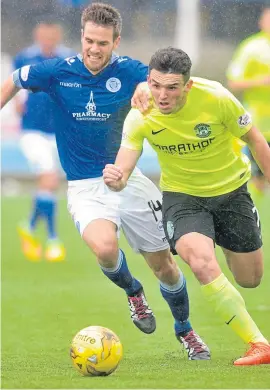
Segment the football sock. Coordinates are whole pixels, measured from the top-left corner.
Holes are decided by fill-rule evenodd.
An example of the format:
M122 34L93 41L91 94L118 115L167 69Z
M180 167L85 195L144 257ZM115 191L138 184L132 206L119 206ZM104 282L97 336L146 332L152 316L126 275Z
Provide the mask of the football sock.
M140 282L132 276L129 270L124 252L119 248L119 254L116 266L113 268L107 268L100 266L104 274L115 284L119 287L125 290L126 294L129 296L136 295L137 292L143 288Z
M175 320L174 326L176 335L182 336L189 332L192 328L190 323L188 319L189 315L189 300L187 291L186 286L186 281L183 275L179 269L179 278L178 282L174 285L170 285L160 282L160 290L163 297L167 302L169 306L173 316Z
M48 234L49 239L53 239L57 238L56 229L56 224L55 220L57 207L56 200L55 196L52 193L43 191L44 192L38 192L35 197L33 201L33 209L32 214L30 220L30 229L33 230L36 226L38 219L43 219L46 221Z
M208 301L212 303L217 313L234 332L246 343L262 342L267 343L267 340L265 339L252 319L246 309L244 300L240 294L228 280L223 273L211 283L201 286L203 293Z

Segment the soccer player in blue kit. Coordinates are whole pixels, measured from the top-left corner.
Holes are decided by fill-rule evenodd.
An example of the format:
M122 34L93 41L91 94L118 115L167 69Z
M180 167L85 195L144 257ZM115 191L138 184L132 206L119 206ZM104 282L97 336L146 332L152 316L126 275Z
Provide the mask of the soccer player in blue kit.
M68 209L83 239L96 256L102 272L114 283L126 292L132 321L143 333L151 333L155 331L156 325L155 317L147 302L142 285L129 271L124 252L118 246L118 233L121 226L131 247L142 255L160 282L160 290L163 297L167 302L174 318L175 335L186 350L190 360L210 360L209 349L193 329L189 321L189 304L185 278L170 252L162 226L161 194L154 184L137 169L129 179L127 187L121 193L113 192L103 183L102 171L106 164L114 162L121 141L123 122L130 108L130 101L137 86L146 80L148 68L140 62L127 57L119 57L112 53L119 45L122 20L119 12L112 6L101 3L93 3L82 12L82 54L62 60L49 60L34 66L26 66L15 71L2 87L2 106L14 96L20 88L28 89L34 92L43 91L49 95L57 107L58 123L56 130L56 140L61 163L68 181Z
M43 220L47 223L48 238L44 255L48 261L60 261L64 259L65 255L65 249L58 237L56 229L57 200L55 192L58 186L58 169L59 165L54 134L56 130L57 124L55 120L54 109L55 104L45 92L33 93L24 91L23 98L21 94L15 96L15 108L21 119L21 129L20 146L29 164L35 171L37 175L37 189L33 201L33 205L29 221L18 224L18 230L21 240L23 252L27 259L34 261L39 261L42 255L42 249L40 241L35 233L35 229L38 221ZM13 65L14 69L36 64L48 59L63 59L74 54L72 50L60 44L62 37L62 29L60 25L49 20L38 23L35 27L33 31L34 44L28 47L17 54L13 61Z

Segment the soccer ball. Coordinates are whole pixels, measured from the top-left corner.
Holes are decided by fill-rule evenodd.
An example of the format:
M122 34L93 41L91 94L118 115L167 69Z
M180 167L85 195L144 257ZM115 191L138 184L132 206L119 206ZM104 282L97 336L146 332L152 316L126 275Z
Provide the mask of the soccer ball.
M109 329L99 326L90 326L79 331L75 336L72 341L70 352L70 355L74 366L83 376L106 376L111 374L117 367L122 358L123 352L122 345L117 335Z

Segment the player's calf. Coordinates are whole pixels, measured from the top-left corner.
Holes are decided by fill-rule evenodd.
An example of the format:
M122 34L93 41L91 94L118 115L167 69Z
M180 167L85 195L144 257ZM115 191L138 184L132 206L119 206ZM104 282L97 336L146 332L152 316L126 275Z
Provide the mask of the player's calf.
M121 288L126 292L128 299L129 307L131 318L134 323L142 332L147 333L151 333L155 331L156 325L155 318L152 311L149 306L144 294L142 286L140 282L132 276L129 270L124 252L120 249L117 261L115 266L110 268L105 267L101 266L102 272L116 285Z

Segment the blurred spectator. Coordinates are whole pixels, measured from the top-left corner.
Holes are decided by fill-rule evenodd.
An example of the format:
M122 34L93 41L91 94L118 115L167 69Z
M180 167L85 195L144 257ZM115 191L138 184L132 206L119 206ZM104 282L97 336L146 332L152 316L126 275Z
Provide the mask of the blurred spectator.
M263 10L259 20L259 24L260 32L250 36L242 42L236 50L227 72L228 82L230 89L242 93L243 102L252 116L254 123L263 134L270 145L270 6ZM258 205L266 189L266 181L260 169L253 158L251 153L248 154L252 162L253 183L255 188L253 190Z
M41 253L41 246L39 241L35 236L34 232L38 221L42 219L46 222L48 230L48 240L45 253L46 258L52 261L64 258L64 249L57 236L55 222L57 204L54 193L58 185L58 161L54 134L56 129L55 111L54 104L48 95L42 92L37 93L29 93L23 96L19 95L15 96L15 105L17 112L21 117L21 125L22 135L20 139L20 143L22 150L30 164L37 173L37 192L33 200L33 206L29 221L20 225L18 230L22 241L22 249L26 257L32 260L39 260ZM33 31L33 36L34 44L17 54L14 60L14 69L23 67L24 71L24 78L28 77L29 66L48 59L57 58L65 58L72 55L73 51L65 46L61 45L62 37L62 29L60 25L53 22L44 21L37 25Z

